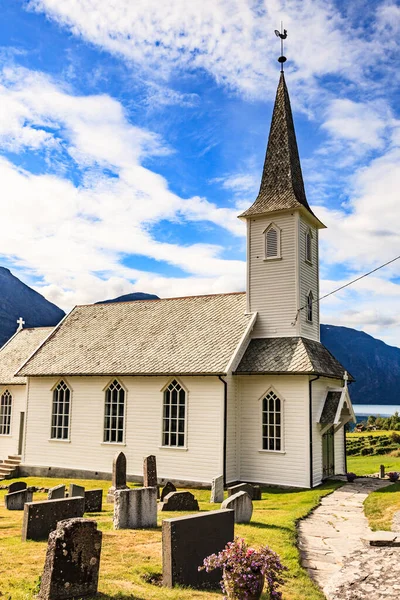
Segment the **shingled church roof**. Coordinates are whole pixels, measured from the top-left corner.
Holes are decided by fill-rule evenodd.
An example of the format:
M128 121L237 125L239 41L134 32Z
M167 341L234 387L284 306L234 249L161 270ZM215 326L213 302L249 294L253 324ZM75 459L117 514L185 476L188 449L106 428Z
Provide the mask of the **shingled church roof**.
M27 380L23 377L14 377L15 373L22 363L27 360L51 332L53 327L39 327L37 328L30 328L22 329L15 334L0 350L0 385L8 385L25 384Z
M283 72L282 71L277 91L261 182L259 193L253 205L239 216L242 217L249 217L279 210L299 208L305 208L312 216L316 218L311 210L306 197L297 144L289 96Z

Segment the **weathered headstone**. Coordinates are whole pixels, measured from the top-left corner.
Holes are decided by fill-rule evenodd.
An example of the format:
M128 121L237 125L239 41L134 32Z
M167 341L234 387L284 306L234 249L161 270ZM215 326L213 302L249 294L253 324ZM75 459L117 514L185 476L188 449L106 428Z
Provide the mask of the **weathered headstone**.
M211 495L210 502L213 503L221 503L224 499L224 480L223 475L222 475L212 479Z
M100 512L102 511L102 499L103 493L102 489L97 489L95 490L91 490L85 491L85 513Z
M39 595L40 600L64 600L89 596L93 596L97 594L102 537L102 533L97 530L97 523L91 520L79 518L74 518L59 522L55 531L50 533L48 543L44 569L41 581Z
M383 479L385 478L385 467L384 465L380 465L380 478Z
M69 491L68 496L71 497L76 497L78 496L85 497L85 488L82 486L72 483L69 486Z
M143 466L143 487L157 487L157 498L159 498L159 493L157 473L156 456L150 455L144 459Z
M177 491L175 486L172 482L168 481L163 488L161 492L161 499L160 497L161 502L163 502L166 496L170 493L174 491Z
M198 511L199 509L198 501L196 500L194 496L191 492L183 491L176 491L170 493L165 497L164 502L159 503L158 509L161 511Z
M248 493L244 491L240 491L235 494L229 497L222 503L221 508L224 509L233 509L235 513L235 523L246 523L250 522L253 510L253 506L252 501Z
M48 492L48 500L60 499L65 497L65 485L61 484L60 485L50 488Z
M14 492L5 495L4 499L5 501L5 505L6 509L11 510L17 510L21 511L24 510L24 505L28 502L32 502L33 493L26 489Z
M207 588L217 587L222 575L220 570L215 570L208 573L204 571L198 571L198 567L202 565L204 558L223 549L227 543L234 540L234 514L232 510L217 510L198 514L164 520L162 524L162 551L163 573L163 586L172 587L177 584L197 588Z
M27 489L27 485L26 482L20 481L19 481L11 483L8 487L8 493L10 494L15 492L20 491Z
M144 488L138 488L126 490L116 490L115 494L114 509L114 529L121 529L151 528L157 526L157 491L155 487L148 487Z
M228 497L232 496L240 491L244 491L247 492L252 500L261 500L261 487L247 483L242 483L228 488Z
M118 452L115 456L113 460L112 477L112 486L108 489L107 502L114 503L114 494L116 490L129 489L126 484L127 464L126 457L123 452Z
M61 499L36 502L29 502L25 504L22 529L22 540L25 541L29 539L34 540L40 540L47 539L50 532L56 529L57 522L71 518L82 517L84 513L85 501L84 497L74 497Z

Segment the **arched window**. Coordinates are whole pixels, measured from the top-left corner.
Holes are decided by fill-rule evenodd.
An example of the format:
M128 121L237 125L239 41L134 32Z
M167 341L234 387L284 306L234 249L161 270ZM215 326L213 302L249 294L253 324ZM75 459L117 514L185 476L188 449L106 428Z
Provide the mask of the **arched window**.
M307 321L312 323L313 319L313 296L312 291L310 291L306 298L306 309Z
M0 435L10 435L11 429L11 422L12 400L12 394L7 390L1 395L0 402Z
M62 379L53 390L52 420L51 431L51 439L62 439L66 440L69 439L70 408L71 391L65 382Z
M283 448L282 413L282 401L276 394L274 391L270 390L265 396L262 401L262 446L264 450L277 451L281 451Z
M264 232L265 236L265 259L273 259L280 258L280 229L275 224L271 224Z
M180 447L185 447L185 441L186 406L186 392L179 383L174 378L164 391L163 398L163 425L162 442L163 446Z
M125 390L117 380L113 380L107 388L105 392L105 404L104 427L104 442L117 443L123 443L124 439L125 407Z
M310 229L308 229L305 235L305 260L308 262L312 263L312 233Z

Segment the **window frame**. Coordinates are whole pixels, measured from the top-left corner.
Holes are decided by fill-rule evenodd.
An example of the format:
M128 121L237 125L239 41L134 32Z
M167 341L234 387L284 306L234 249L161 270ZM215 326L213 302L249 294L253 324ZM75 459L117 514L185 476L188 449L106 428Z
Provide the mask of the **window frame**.
M281 260L282 256L281 247L281 228L273 222L270 222L263 232L264 256L264 261L268 261ZM273 228L277 233L277 254L273 256L267 256L267 238L268 232Z
M8 387L4 387L0 392L0 437L12 437L12 421L13 415L14 409L13 411L14 398L12 393ZM2 403L3 397L8 394L10 401L8 415L6 410L3 416L2 407ZM8 432L6 433L3 432L3 428L8 428ZM8 417L8 423L4 422ZM7 406L4 407L7 408Z
M312 247L313 235L312 231L310 227L308 227L305 233L304 241L305 245L305 262L311 265L313 264L313 249ZM310 250L310 254L308 253L308 249Z
M127 412L127 407L128 391L126 387L123 383L119 377L113 377L107 384L103 389L104 396L103 399L103 412L101 445L109 445L126 446L126 434ZM107 391L109 390L110 386L114 384L116 381L124 392L124 407L123 420L122 437L122 441L105 441L105 434L106 430L105 426L106 412L106 405Z
M72 410L72 402L73 390L66 378L61 377L55 384L51 389L51 407L50 430L50 434L49 441L54 442L71 442L71 432ZM53 426L53 417L54 399L54 395L58 387L62 382L69 391L69 401L68 424L68 434L66 438L62 437L53 437L53 427L59 428L59 425ZM64 428L64 425L61 427Z
M275 389L274 386L270 386L263 395L259 398L260 408L260 431L261 449L258 451L262 453L285 454L286 453L285 446L285 397ZM281 427L280 436L280 450L275 449L264 448L264 437L263 433L264 421L264 401L271 392L280 400L280 429ZM279 439L274 436L274 440ZM274 423L274 428L276 427L276 423ZM266 427L270 427L268 423ZM276 414L275 410L274 414Z
M184 451L188 449L188 423L189 401L189 391L187 388L178 377L171 377L168 381L161 389L161 440L160 449ZM165 398L165 394L169 387L173 382L177 383L185 393L185 406L184 429L183 436L184 434L184 441L183 446L166 444L164 442L164 421L165 419L164 414ZM178 437L179 433L177 430L176 434ZM169 417L170 420L173 417Z
M307 292L306 299L306 322L312 324L314 321L314 295L311 289ZM310 301L311 298L311 303Z

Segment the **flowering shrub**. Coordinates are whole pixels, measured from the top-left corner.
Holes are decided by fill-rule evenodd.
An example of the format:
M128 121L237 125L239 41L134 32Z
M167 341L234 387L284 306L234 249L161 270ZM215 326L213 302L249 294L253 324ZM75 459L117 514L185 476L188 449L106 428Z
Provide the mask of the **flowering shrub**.
M390 481L395 482L399 479L399 473L397 472L390 472L389 471L388 476L390 480Z
M229 542L221 552L206 557L199 569L209 571L219 568L223 569L224 579L220 582L223 593L228 595L223 598L231 598L250 599L259 592L265 576L265 582L268 588L271 600L281 600L282 596L281 592L276 589L284 583L280 573L288 569L282 565L278 555L267 546L263 546L258 551L248 546L242 538L235 538L234 542Z
M347 479L349 482L353 482L356 478L357 477L355 473L353 472L347 472L346 475Z

